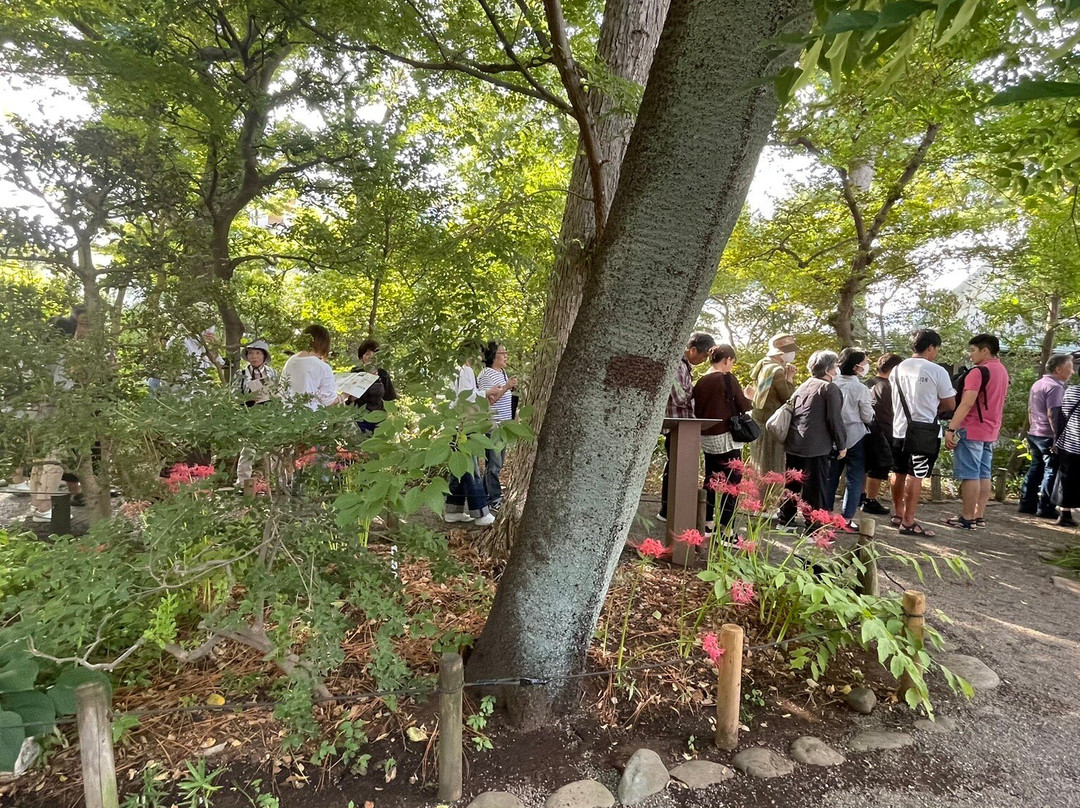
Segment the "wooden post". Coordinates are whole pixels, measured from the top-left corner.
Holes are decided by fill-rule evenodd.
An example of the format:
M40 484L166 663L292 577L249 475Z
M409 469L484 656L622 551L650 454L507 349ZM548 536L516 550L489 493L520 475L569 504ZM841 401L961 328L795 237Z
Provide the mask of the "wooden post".
M906 630L912 638L921 646L924 639L925 616L926 606L926 597L924 593L914 590L906 590L902 597L902 605ZM913 685L906 671L901 677L899 691L901 695L907 692Z
M1008 468L999 468L996 473L994 481L994 499L998 502L1004 502L1006 497L1006 493L1008 477Z
M856 591L858 595L877 597L879 593L876 554L874 550L873 540L876 532L876 524L872 518L863 517L859 521L859 534L857 556L863 567L862 571L858 573L858 585Z
M740 626L732 624L723 624L719 637L719 647L724 651L718 662L717 718L715 742L719 749L734 750L738 745L738 739L741 699L741 675L744 633Z
M244 497L255 497L255 478L249 478L244 481L242 492Z
M100 682L89 682L78 686L76 690L78 734L83 775L86 808L118 808L118 799L111 725L109 718L109 695L105 685Z
M940 472L934 471L931 476L931 502L939 502L943 500L942 489L942 485Z
M706 536L706 541L702 543L697 550L699 556L707 560L710 552L710 544L713 539L713 536L706 534L707 492L704 488L698 490L697 511L697 529L701 534Z
M440 662L439 735L437 755L438 781L438 800L443 803L453 803L462 797L462 697L464 681L464 669L462 657L455 653L442 654Z

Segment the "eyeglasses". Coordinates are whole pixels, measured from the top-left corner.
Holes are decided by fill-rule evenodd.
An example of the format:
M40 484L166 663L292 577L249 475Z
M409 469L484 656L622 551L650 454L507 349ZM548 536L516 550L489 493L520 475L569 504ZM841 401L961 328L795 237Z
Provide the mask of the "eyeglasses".
M496 355L508 355L508 351L496 351Z

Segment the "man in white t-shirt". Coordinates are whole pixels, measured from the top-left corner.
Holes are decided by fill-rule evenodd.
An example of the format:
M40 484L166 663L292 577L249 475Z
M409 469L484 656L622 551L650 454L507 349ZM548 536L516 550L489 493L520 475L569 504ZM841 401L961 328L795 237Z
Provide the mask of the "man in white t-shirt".
M891 379L894 419L893 426L895 470L894 490L895 524L903 534L930 537L936 535L915 521L915 514L922 487L922 481L931 475L938 452L915 454L905 450L905 440L908 430L908 421L933 424L937 422L939 412L954 409L955 393L949 373L935 362L942 342L938 332L928 329L921 329L912 335L912 357L901 362L893 372Z

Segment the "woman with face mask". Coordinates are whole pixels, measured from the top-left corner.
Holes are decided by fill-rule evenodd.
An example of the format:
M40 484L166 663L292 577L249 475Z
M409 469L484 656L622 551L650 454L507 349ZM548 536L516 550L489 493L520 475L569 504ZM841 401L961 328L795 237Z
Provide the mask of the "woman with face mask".
M871 392L859 379L869 371L869 361L866 353L859 348L845 348L838 357L839 374L834 383L844 396L841 415L846 431L845 457L833 462L829 482L825 490L826 507L832 511L841 476L846 471L846 484L842 507L842 512L846 522L845 532L855 532L856 526L852 521L859 505L864 484L866 452L870 424L875 416Z
M762 430L762 434L751 446L750 461L760 473L775 472L784 473L786 466L784 443L776 440L765 428L766 421L788 400L795 390L794 380L796 369L794 364L797 348L795 337L789 334L777 334L770 341L767 356L758 361L751 372L751 384L744 393L753 403L752 416Z
M832 351L818 351L811 355L807 367L812 377L797 388L792 397L793 412L785 444L788 468L802 472L802 480L793 479L786 487L793 493L799 494L812 510L829 509L831 504L825 499L833 457L842 459L846 456L847 434L842 417L843 395L833 381L838 377L838 356ZM781 507L781 521L790 524L795 520L796 508L794 500L788 499Z

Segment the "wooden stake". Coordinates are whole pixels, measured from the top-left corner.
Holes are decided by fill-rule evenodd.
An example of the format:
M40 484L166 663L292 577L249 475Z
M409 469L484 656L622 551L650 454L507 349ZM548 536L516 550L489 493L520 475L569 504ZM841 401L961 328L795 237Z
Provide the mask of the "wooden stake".
M926 597L924 593L914 590L906 590L902 597L902 604L905 627L911 638L915 640L921 648L923 644L925 623ZM913 684L909 676L906 672L901 676L899 692L902 695L912 688Z
M440 662L439 733L437 756L438 770L438 798L441 803L453 803L462 797L462 734L462 696L464 681L464 669L462 657L455 653L442 654Z
M100 682L88 682L76 687L77 723L83 774L86 808L119 808L111 725L108 717L110 700L106 686Z
M939 502L943 500L941 476L939 472L933 472L931 476L931 502Z
M741 676L744 634L743 630L740 626L732 624L724 624L721 629L718 642L723 652L718 665L717 716L715 743L719 749L734 750L738 745L739 722L741 701Z
M1008 477L1008 468L999 468L995 476L994 483L994 499L998 502L1004 502L1006 497L1006 493Z
M873 541L876 530L876 524L872 518L863 517L859 521L859 534L857 556L863 567L858 576L857 594L867 596L877 597L879 593L876 553L874 549Z
M706 535L707 493L705 489L698 489L697 514L697 529L702 535ZM697 550L699 557L708 560L710 551L710 543L713 537L708 535L706 541L702 543Z

